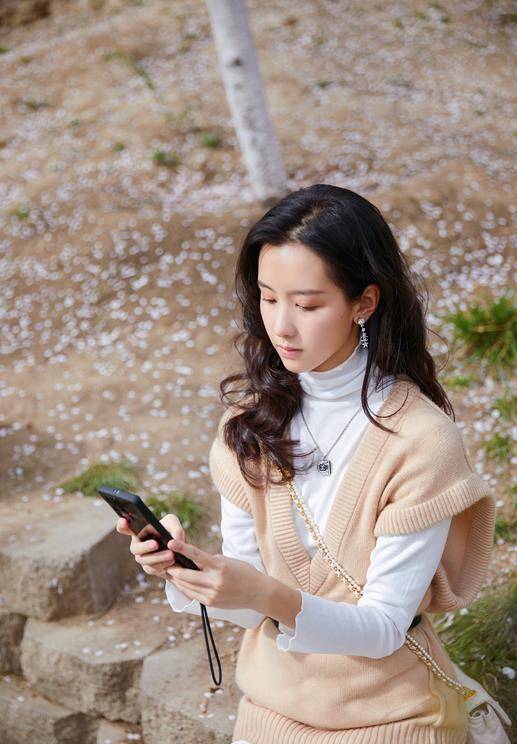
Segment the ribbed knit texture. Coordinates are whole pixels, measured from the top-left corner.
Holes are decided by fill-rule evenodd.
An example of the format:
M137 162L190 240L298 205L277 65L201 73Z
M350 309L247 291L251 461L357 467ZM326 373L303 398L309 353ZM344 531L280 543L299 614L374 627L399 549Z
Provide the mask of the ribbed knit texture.
M237 723L233 732L232 740L243 739L252 744L326 744L466 744L466 734L442 728L438 729L428 726L415 726L404 721L395 726L391 724L344 731L319 731L279 715L273 711L253 703L248 696L242 695L239 705Z
M495 504L488 485L470 466L459 430L453 421L420 391L416 384L400 380L394 384L378 413L389 432L368 423L333 500L323 537L331 553L361 585L365 584L370 555L378 535L409 533L424 529L451 515L453 519L440 565L419 607L423 621L409 632L454 679L454 670L432 624L429 613L457 610L468 605L475 597L483 581L493 543ZM425 665L405 644L388 657L377 659L351 655L286 653L276 649L276 629L268 619L255 628L245 630L237 660L236 683L250 703L241 700L234 736L256 744L303 742L365 742L442 742L464 744L469 721L463 698L433 675ZM254 516L258 544L267 573L287 585L336 601L356 603L357 599L328 566L319 550L311 559L297 533L288 488L273 483L266 489L253 489L244 481L235 456L222 441L222 427L231 413L227 410L221 418L218 435L211 446L209 462L211 474L218 491Z

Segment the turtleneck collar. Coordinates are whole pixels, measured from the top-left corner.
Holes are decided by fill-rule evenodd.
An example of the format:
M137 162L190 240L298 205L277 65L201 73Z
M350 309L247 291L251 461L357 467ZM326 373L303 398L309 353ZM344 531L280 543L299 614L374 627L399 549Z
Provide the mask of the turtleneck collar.
M358 343L351 355L343 362L329 370L317 372L313 371L300 372L297 375L305 395L312 399L333 400L361 392L366 366L368 351Z

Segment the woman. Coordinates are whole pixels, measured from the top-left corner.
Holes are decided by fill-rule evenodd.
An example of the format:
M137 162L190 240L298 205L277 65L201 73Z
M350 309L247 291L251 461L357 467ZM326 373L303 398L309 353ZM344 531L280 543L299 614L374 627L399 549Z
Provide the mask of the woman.
M237 661L236 682L242 692L233 737L242 744L332 743L465 744L469 722L463 696L454 687L454 670L432 625L431 613L458 610L473 601L483 581L493 541L495 505L487 485L471 467L448 398L437 380L434 361L427 349L424 312L407 263L379 209L350 190L319 184L289 194L265 214L247 233L237 262L236 290L244 318L240 350L246 371L221 381L222 399L228 403L209 453L210 471L221 498L222 555L211 555L188 544L176 515L167 515L162 522L176 539L168 544L195 561L201 572L175 566L172 552L150 553L157 545L132 538L131 550L146 572L166 578L166 594L174 611L200 614L199 601L207 606L209 617L226 619L246 627ZM362 594L343 582L318 548L317 528L331 556L362 588ZM450 678L440 678L405 642L407 631ZM313 530L287 486L290 478L314 521ZM131 535L124 520L119 520L118 530Z

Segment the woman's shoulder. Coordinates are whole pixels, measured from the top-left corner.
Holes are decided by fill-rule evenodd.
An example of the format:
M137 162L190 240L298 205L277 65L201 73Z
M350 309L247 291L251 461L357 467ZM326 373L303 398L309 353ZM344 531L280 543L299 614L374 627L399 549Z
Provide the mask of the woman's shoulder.
M397 382L399 390L398 397L402 405L401 413L394 428L395 437L391 437L389 445L395 453L407 455L412 459L421 457L425 460L435 460L438 455L449 462L453 459L459 459L472 470L461 431L456 422L441 408L425 394L415 382L403 380ZM384 423L391 428L388 417Z

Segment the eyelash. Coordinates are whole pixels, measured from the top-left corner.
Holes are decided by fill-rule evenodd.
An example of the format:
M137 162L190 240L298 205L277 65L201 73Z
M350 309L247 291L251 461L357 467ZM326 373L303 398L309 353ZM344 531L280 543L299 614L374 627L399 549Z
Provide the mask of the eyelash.
M315 307L306 307L298 305L301 309L307 312L313 311L319 308ZM271 303L275 302L275 300L274 300L263 298L260 299L264 302Z

